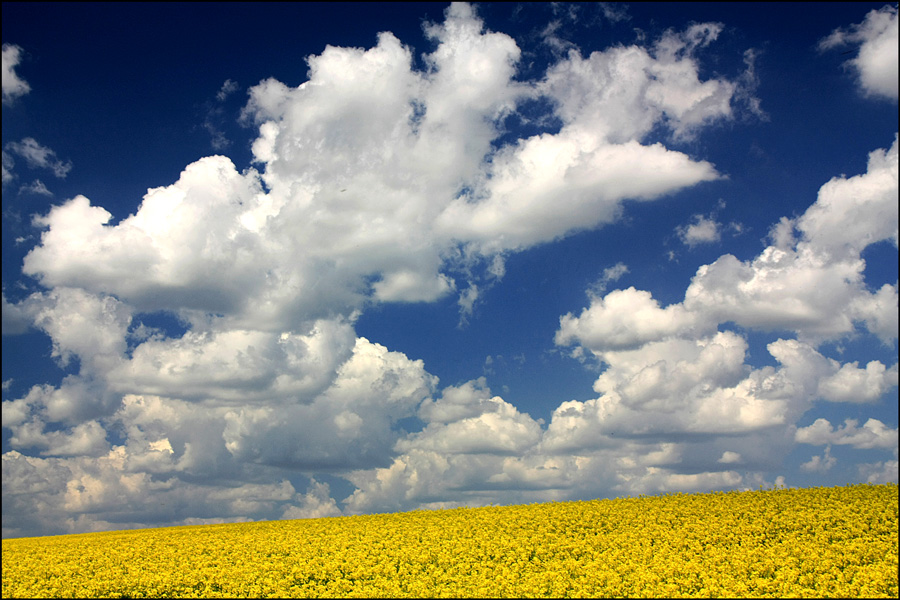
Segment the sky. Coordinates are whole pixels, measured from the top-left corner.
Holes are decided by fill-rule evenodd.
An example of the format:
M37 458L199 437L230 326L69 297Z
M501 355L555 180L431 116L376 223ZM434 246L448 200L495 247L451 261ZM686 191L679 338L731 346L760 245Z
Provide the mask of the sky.
M15 537L196 524L303 518L674 493L898 482L898 5L877 3L639 3L635 4L245 3L2 3L2 536Z

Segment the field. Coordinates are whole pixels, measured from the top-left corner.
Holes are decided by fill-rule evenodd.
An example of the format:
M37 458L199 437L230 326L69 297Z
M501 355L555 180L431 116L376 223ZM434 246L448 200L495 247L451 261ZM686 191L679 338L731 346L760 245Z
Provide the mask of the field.
M685 596L744 597L898 597L898 486L892 484L661 496L299 520L164 528L4 540L2 547L2 597L307 597L311 596L416 597L662 597Z

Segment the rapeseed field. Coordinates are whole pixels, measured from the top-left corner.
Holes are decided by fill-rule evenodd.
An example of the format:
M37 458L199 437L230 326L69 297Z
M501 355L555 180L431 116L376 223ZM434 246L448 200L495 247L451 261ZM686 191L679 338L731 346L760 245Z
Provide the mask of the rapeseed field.
M679 597L898 597L898 485L890 484L660 496L298 520L165 528L3 540L2 597Z

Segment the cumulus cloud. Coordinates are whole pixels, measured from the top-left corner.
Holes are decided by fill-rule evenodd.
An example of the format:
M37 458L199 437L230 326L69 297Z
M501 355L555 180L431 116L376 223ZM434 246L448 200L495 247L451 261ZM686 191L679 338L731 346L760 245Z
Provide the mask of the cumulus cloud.
M419 417L428 424L421 432L399 441L395 448L403 453L414 449L426 450L442 454L495 454L518 455L535 444L541 436L540 427L535 421L498 396L491 397L483 378L477 381L446 389L441 399L426 402L419 408Z
M175 184L150 190L136 213L110 226L110 213L79 195L36 221L46 228L40 244L26 258L24 270L47 286L69 285L113 294L143 310L173 310L193 323L197 314L217 313L228 326L278 331L296 328L310 319L348 315L368 302L423 302L458 291L462 312L470 311L480 289L503 273L495 267L501 255L618 219L624 199L648 200L719 176L711 164L641 140L656 123L666 123L679 134L716 120L730 118L729 99L734 86L724 79L701 81L692 51L716 38L717 26L696 26L682 34L670 33L651 51L635 46L594 53L587 59L572 55L552 68L543 83L529 84L513 79L520 51L510 36L486 31L470 5L448 7L445 22L426 27L437 48L426 56L427 71L413 70L411 51L390 33L382 33L371 50L329 47L308 59L310 80L293 89L271 78L250 89L244 118L260 125L252 153L264 170L239 173L229 159L215 155L189 165ZM564 128L493 149L503 119L516 110L517 102L543 95L551 98Z
M601 396L593 400L563 402L555 412L542 441L543 448L561 451L609 445L613 436L677 436L681 434L748 432L789 425L818 401L863 403L876 402L897 385L897 365L887 366L880 361L839 363L816 350L817 341L851 335L858 321L886 341L896 340L896 326L887 315L897 313L896 286L887 285L873 294L865 285L860 254L867 245L887 240L896 244L897 178L896 139L891 149L871 152L868 173L851 178L836 178L821 187L817 201L795 221L784 221L775 231L776 244L751 261L742 262L729 255L699 269L686 290L685 300L662 308L649 292L632 287L594 296L579 316L569 313L561 317L555 340L559 346L574 346L574 355L592 354L603 368L593 387ZM729 322L763 330L794 329L800 339L778 339L766 347L779 366L754 369L745 364L747 344L743 336L717 327ZM720 459L726 462L736 459L732 449ZM799 241L792 235L795 228L802 234ZM848 222L848 232L835 225Z
M302 495L297 494L296 503L287 507L282 514L282 519L294 519L321 518L338 516L342 514L335 501L331 496L329 485L312 479L307 493Z
M815 455L807 462L800 465L801 469L806 471L823 473L828 471L837 463L837 459L830 455L830 446L826 446L823 456Z
M675 305L662 309L649 292L630 287L624 290L615 290L603 297L594 298L589 306L577 317L569 313L560 318L560 327L555 338L557 345L570 345L576 343L595 352L604 349L626 349L639 347L647 343L682 334L695 329L702 330L708 328L701 315L685 310L682 305Z
M701 215L694 215L692 223L683 226L679 226L676 230L679 237L684 244L692 248L697 245L701 244L718 242L721 238L721 233L722 225L712 218Z
M820 51L847 45L858 46L859 50L856 56L846 64L858 74L860 87L867 95L885 97L896 101L898 97L898 43L898 10L896 6L886 5L880 9L870 11L861 23L837 29L819 43Z
M30 87L28 83L19 77L14 68L20 63L23 50L19 46L12 44L4 43L2 46L2 100L3 104L10 104L18 97L26 94L30 91Z
M856 323L864 323L868 330L887 341L897 339L896 287L888 285L873 293L866 288L864 280L865 263L860 254L865 247L881 241L889 241L897 246L898 181L897 176L898 146L896 137L891 147L870 152L867 173L849 178L837 177L822 186L816 202L795 221L785 220L774 230L776 244L768 247L757 258L744 262L727 253L713 263L699 268L685 294L684 307L687 311L706 315L720 323L731 321L746 327L774 330L782 329L793 330L803 339L814 341L839 338L852 333ZM795 241L792 232L795 228L802 236Z
M898 443L898 430L888 428L884 423L877 419L871 418L864 423L862 427L858 427L858 421L854 419L846 419L843 426L834 429L828 419L820 418L807 427L798 428L795 433L796 442L814 445L849 445L858 449L867 449L880 448L887 449L896 448Z
M862 249L881 240L896 240L897 147L872 153L867 174L829 181L807 214L785 222L774 245L748 263L727 256L698 270L682 302L662 307L650 292L631 287L600 295L628 270L622 262L606 269L583 311L562 316L555 341L597 359L596 399L559 403L546 427L477 380L442 387L421 361L356 335L355 319L376 302L429 302L456 294L463 318L504 275L507 255L619 219L627 200L647 201L721 177L713 164L668 148L658 137L685 142L712 124L733 120L742 82L703 76L699 56L725 30L717 23L695 24L648 44L616 47L583 56L574 48L535 82L517 78L521 51L510 35L486 31L473 6L456 3L425 30L434 47L416 70L411 49L387 31L369 49L332 47L308 59L307 81L294 88L270 78L251 88L242 118L259 129L252 150L255 166L240 172L227 156L208 156L186 166L175 183L149 189L135 212L122 218L78 194L34 219L42 234L22 266L44 289L13 305L3 297L4 334L35 327L49 336L52 355L68 372L58 385L37 385L2 405L12 450L4 454L4 533L75 531L264 518L302 518L375 511L510 502L742 486L796 442L791 425L815 402L873 402L897 383L897 365L838 363L819 353L816 340L847 335L860 323L889 342L897 337L897 286L871 292L864 286ZM749 368L747 339L718 327L729 320L746 327L788 329L799 336L768 345L777 366ZM503 144L505 120L536 99L559 127ZM5 150L61 177L70 167L29 137ZM343 477L356 487L340 507L319 473ZM153 331L142 323L148 312L176 318L182 332ZM297 490L286 475L300 472L311 478L305 490ZM235 91L229 79L218 92L219 102Z
M772 231L773 244L747 263L727 255L699 269L686 290L684 302L661 306L648 291L630 288L589 296L590 304L576 317L572 312L562 316L555 340L558 345L572 347L574 356L594 356L601 371L594 385L597 399L562 402L555 411L538 447L549 455L586 454L609 459L625 440L635 444L661 440L670 444L666 460L637 471L629 460L618 461L625 469L612 472L622 490L664 489L692 482L686 468L706 474L696 482L716 481L737 486L745 480L727 466L757 464L770 460L759 453L759 443L788 448L792 443L841 444L860 449L887 449L896 445L896 432L874 418L859 429L852 419L836 432L824 418L805 428L793 429L791 425L818 402L879 403L898 383L897 364L841 362L823 355L818 348L822 340L856 335L860 324L889 344L896 341L897 284L870 291L864 281L865 264L860 255L868 245L886 241L896 245L897 195L896 140L890 149L871 152L867 174L836 178L821 187L817 201L797 219L783 219ZM716 330L729 323L763 331L794 330L798 339L777 339L766 346L778 366L752 367L747 363L748 344L743 334ZM804 463L803 470L824 472L832 468L836 460L827 452ZM890 465L878 463L866 476L875 481L890 476ZM719 456L712 463L699 457L704 456ZM815 297L829 291L827 298Z

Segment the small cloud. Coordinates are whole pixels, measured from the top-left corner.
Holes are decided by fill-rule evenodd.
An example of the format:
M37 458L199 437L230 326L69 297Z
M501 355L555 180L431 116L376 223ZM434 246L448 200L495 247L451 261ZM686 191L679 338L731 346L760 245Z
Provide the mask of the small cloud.
M694 215L694 222L685 226L680 226L675 229L682 242L692 248L700 244L718 242L721 237L721 225L712 216Z
M589 296L593 296L601 294L605 291L610 283L618 280L625 274L629 272L628 268L624 263L620 262L615 265L604 270L602 276L589 288L588 293Z
M223 84L216 97L218 101L222 102L232 93L240 89L240 86L234 81L228 78Z
M474 311L474 306L480 296L478 287L475 283L470 283L469 287L459 293L458 304L460 311L460 320L458 326L462 327L468 324L468 320L472 315Z
M631 18L627 11L627 5L615 2L600 2L598 4L605 18L613 23L629 20Z
M14 161L13 157L3 150L2 155L2 184L5 185L9 183L15 178L15 174L13 173Z
M738 453L730 451L724 451L722 457L716 461L720 463L727 464L738 463L742 461L742 456Z
M231 145L231 141L226 137L224 133L213 121L214 118L219 111L209 113L203 124L203 128L207 130L211 137L211 145L217 152L225 149Z
M62 161L56 157L56 153L52 150L39 144L34 138L28 137L19 142L11 142L6 145L6 150L16 154L25 159L29 167L34 168L42 168L50 170L58 178L65 178L72 167L71 161Z
M20 195L24 193L28 194L41 195L51 197L54 195L41 180L37 179L32 182L32 183L24 185L18 190Z
M823 456L814 455L811 460L800 465L800 468L805 471L814 472L827 472L836 464L837 459L831 456L830 451L830 446L826 446Z
M2 44L2 104L12 104L17 97L27 94L30 90L29 84L18 76L15 70L21 59L22 48L16 45L10 44Z
M207 102L205 108L206 112L202 126L211 135L211 145L215 151L221 151L230 146L232 142L226 136L223 130L224 114L224 109L221 105L229 96L241 87L232 79L227 79L216 94L216 102Z
M769 121L769 115L762 109L760 98L755 95L759 85L759 78L756 72L755 63L757 56L757 51L751 48L744 52L744 56L745 70L738 80L735 92L735 99L744 103L751 114L762 121Z
M838 47L850 45L859 45L859 51L856 57L846 62L844 65L858 72L860 89L868 96L879 96L898 100L898 43L898 10L896 6L886 5L880 9L870 11L862 23L854 24L847 28L838 28L818 43L818 51L826 51Z

